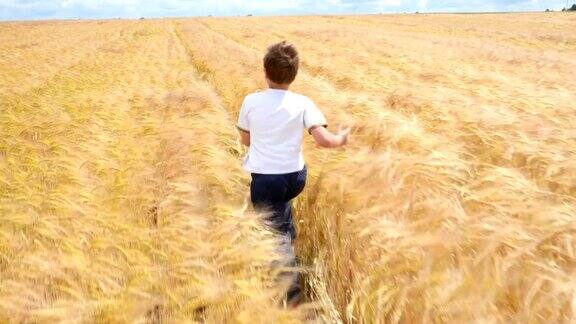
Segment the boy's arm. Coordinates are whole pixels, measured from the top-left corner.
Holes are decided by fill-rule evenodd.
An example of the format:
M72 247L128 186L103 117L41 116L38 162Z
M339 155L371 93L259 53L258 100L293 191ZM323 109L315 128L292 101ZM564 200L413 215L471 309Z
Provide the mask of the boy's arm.
M240 141L243 145L250 146L250 131L248 113L248 107L246 104L248 97L246 97L243 102L240 111L238 119L236 126L239 132L240 137Z
M346 144L349 136L350 128L340 129L337 134L334 134L322 126L313 126L309 130L315 141L320 147L329 148L333 148L340 147Z
M238 127L240 137L240 141L243 145L250 146L250 132L245 130Z
M347 143L350 129L342 129L341 127L336 135L326 129L327 124L325 116L322 113L310 99L306 98L304 114L304 125L308 130L308 131L313 137L318 146L328 148L334 148L342 146Z

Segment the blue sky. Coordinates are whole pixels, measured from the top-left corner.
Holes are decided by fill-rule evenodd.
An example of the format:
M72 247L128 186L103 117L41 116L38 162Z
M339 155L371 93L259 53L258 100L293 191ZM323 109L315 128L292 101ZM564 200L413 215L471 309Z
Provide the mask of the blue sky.
M262 15L353 13L368 13L421 12L495 11L541 11L547 8L557 10L565 6L566 0L414 0L285 0L281 1L265 0L225 0L221 1L201 0L49 0L0 0L0 20L42 19L69 18L102 18L125 17L129 18L146 17L203 16L209 15L220 16L243 15L249 14Z

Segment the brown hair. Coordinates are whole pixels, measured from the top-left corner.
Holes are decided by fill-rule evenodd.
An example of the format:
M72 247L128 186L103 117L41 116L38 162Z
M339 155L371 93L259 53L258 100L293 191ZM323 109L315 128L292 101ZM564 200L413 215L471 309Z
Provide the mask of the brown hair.
M268 47L268 50L263 61L267 78L278 84L289 84L293 82L297 74L299 62L298 53L294 45L290 44L284 41L274 44Z

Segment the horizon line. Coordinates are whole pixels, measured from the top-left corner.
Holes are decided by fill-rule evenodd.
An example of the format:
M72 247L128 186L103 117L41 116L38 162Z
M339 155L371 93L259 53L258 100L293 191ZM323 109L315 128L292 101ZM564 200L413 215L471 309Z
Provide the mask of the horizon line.
M174 19L212 18L239 18L243 17L247 18L252 17L292 17L335 16L355 16L378 15L410 15L441 14L511 14L534 13L541 13L560 12L569 13L570 11L555 10L551 9L547 10L519 11L417 11L409 12L405 11L401 12L377 12L337 13L317 13L295 14L248 14L226 15L212 15L212 14L192 16L159 16L123 17L85 18L41 18L19 19L8 19L0 20L0 23L5 22L20 22L59 21L92 21L115 20L134 20L147 19L151 20Z

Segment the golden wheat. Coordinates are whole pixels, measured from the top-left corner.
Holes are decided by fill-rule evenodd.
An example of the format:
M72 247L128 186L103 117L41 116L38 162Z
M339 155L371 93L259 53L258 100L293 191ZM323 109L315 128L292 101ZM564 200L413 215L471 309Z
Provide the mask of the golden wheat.
M85 54L93 45L81 48L70 59L74 64L54 75L48 70L38 78L48 80L30 90L12 91L13 81L1 85L11 94L2 97L2 186L0 191L2 200L0 309L3 320L30 321L108 321L205 320L213 322L235 319L246 322L261 318L297 320L303 312L279 308L283 288L272 265L283 257L276 252L276 237L261 226L256 216L242 210L246 180L237 162L238 150L229 116L210 86L202 81L192 65L170 22L123 23L119 29L116 22L97 24L97 30L119 33L94 52ZM60 31L65 34L76 23ZM78 28L78 38L85 32Z
M115 321L297 322L311 320L330 322L576 322L576 141L574 103L576 38L573 14L510 14L506 15L439 15L213 18L168 20L14 23L1 23L0 138L0 319L18 321ZM298 252L302 259L310 302L292 310L280 305L285 286L279 279L283 257L277 252L277 237L259 224L259 216L246 209L248 179L239 166L242 154L233 125L243 96L265 86L260 59L268 44L284 39L294 42L301 51L302 66L293 90L311 96L326 114L331 124L355 124L352 143L343 151L316 150L308 138L304 144L310 172L307 190L297 202Z

